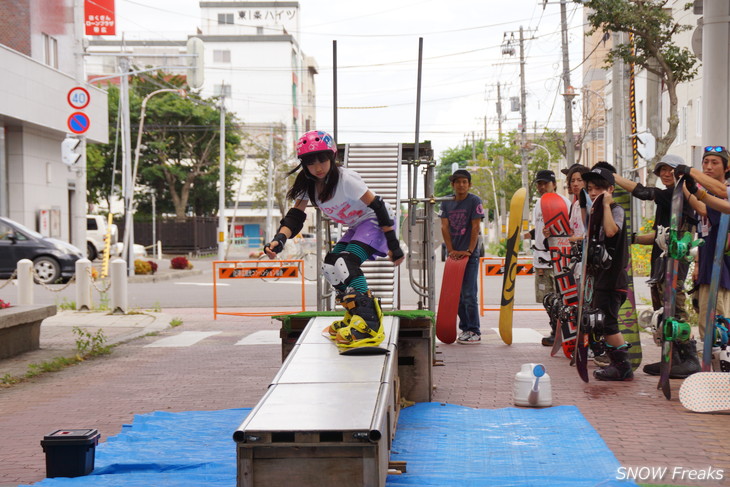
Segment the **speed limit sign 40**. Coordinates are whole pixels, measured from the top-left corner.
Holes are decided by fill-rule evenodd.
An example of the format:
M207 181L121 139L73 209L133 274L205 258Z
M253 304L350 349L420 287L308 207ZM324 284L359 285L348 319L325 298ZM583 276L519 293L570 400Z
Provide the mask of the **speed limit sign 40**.
M89 93L85 88L81 87L75 87L68 91L67 100L71 107L77 109L83 109L88 105L90 101L90 97Z

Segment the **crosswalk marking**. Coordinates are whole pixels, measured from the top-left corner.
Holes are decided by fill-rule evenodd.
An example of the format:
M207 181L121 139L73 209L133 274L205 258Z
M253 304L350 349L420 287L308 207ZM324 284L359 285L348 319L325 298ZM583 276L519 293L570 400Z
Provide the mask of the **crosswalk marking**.
M267 345L274 344L278 345L281 344L281 338L278 330L261 330L253 333L239 340L235 345Z
M512 333L512 343L540 343L544 335L533 329L529 328L513 328ZM499 328L491 328L498 336L499 334Z
M145 346L145 348L168 347L187 347L195 344L202 340L220 333L220 331L209 332L189 331L184 331L177 335L166 337L149 344Z

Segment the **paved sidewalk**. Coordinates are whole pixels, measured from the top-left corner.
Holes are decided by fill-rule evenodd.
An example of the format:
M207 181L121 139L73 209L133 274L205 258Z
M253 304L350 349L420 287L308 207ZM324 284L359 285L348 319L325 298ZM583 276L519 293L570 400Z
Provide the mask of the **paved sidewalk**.
M59 310L57 315L44 319L41 326L40 349L7 359L0 360L0 378L8 375L12 377L22 376L28 371L31 364L39 365L59 357L70 358L77 354L77 341L81 336L73 330L77 327L93 336L100 330L105 338L101 345L116 345L152 333L159 332L169 327L174 316L160 312L140 312L124 315L105 312L93 312Z

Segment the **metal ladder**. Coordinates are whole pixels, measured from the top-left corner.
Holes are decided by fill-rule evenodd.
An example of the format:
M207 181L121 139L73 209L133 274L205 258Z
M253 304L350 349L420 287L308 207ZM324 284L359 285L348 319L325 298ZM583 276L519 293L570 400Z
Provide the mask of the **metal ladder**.
M389 203L395 212L395 223L400 221L399 171L402 155L402 149L401 144L347 144L345 150L344 165L358 173L371 191ZM362 268L370 289L374 294L380 298L382 307L386 309L400 309L399 271L388 258L379 258L373 261L367 261L363 264Z

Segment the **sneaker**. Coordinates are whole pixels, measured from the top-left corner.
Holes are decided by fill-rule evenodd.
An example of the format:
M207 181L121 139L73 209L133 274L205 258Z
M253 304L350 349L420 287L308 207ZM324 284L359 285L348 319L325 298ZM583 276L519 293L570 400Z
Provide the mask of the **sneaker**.
M541 342L542 346L551 347L554 345L555 337L553 334L548 335L550 336L543 337Z
M469 331L465 331L457 340L458 343L465 344L479 344L481 340L481 336L479 334Z
M466 339L466 338L470 332L466 331L462 331L459 335L457 339L457 341L461 341Z

